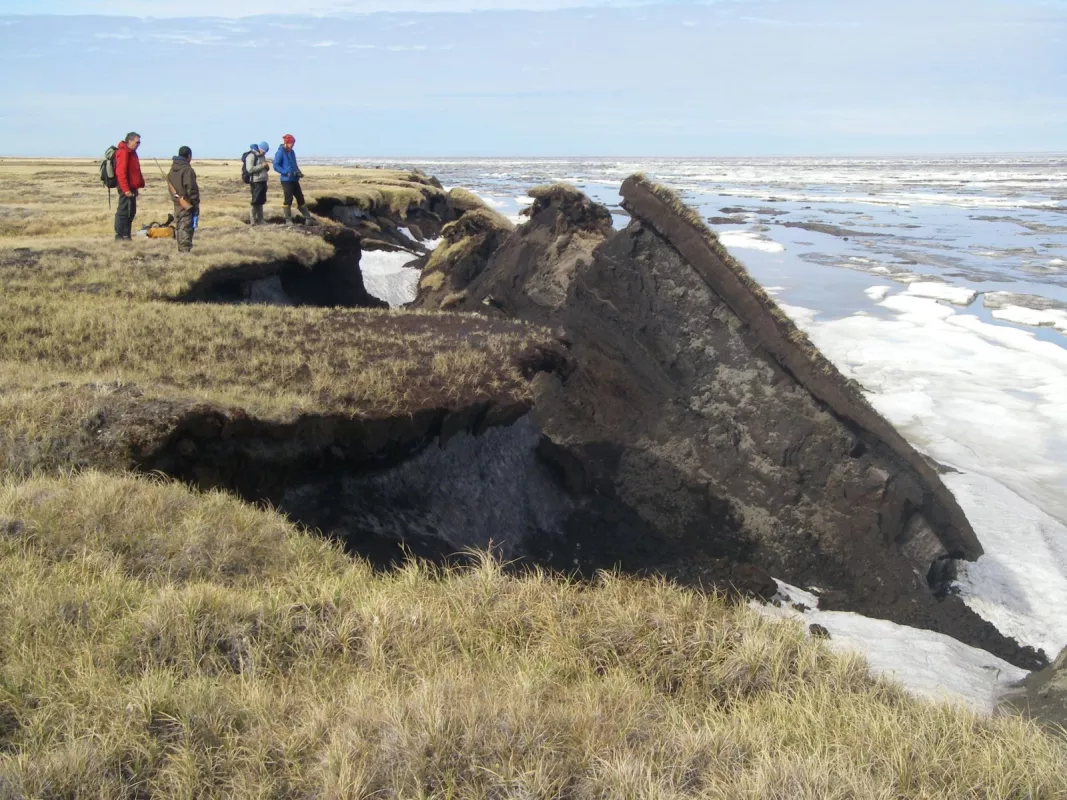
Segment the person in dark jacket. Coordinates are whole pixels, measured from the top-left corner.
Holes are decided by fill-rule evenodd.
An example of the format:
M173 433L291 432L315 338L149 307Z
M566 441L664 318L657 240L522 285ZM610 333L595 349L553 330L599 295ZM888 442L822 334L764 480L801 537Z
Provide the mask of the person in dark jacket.
M296 139L290 134L284 134L282 143L276 152L273 164L274 170L279 173L283 191L283 213L286 225L293 225L291 207L295 197L300 212L303 216L306 226L315 224L310 212L306 205L304 196L300 184L300 179L303 175L299 168L293 147Z
M257 145L253 144L245 158L245 170L250 175L251 198L250 224L254 226L265 222L263 208L267 198L267 187L271 165L267 158L269 147L268 142L262 142Z
M137 212L137 199L139 190L144 188L145 184L136 151L141 141L140 134L131 131L117 146L115 154L115 175L119 191L118 205L114 221L115 239L119 241L127 241L131 239L132 224Z
M172 161L172 167L168 177L168 187L174 203L175 235L179 252L190 252L192 248L193 238L199 215L200 195L195 172L191 165L192 150L187 146L182 146Z

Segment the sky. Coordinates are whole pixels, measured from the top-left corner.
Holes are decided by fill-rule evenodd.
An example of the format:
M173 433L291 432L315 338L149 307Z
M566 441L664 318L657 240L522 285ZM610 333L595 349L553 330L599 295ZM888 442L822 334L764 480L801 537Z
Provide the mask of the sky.
M275 145L286 131L297 136L297 152L306 157L851 155L1067 151L1067 0L709 0L695 2L623 0L0 0L0 155L96 156L131 129L143 134L143 153L164 156L186 143L198 157L232 157L263 138Z

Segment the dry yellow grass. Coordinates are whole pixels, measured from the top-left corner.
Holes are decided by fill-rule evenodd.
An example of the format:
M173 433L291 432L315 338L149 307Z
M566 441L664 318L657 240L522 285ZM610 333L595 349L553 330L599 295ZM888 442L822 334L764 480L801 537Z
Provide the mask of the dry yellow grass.
M257 268L265 273L278 271L278 263L289 262L309 267L334 255L334 248L320 236L306 233L300 228L265 227L252 229L244 228L211 229L198 233L193 254L178 254L173 239L150 239L135 237L131 242L118 244L106 236L27 238L0 241L0 293L52 294L78 292L136 299L162 299L181 297L196 283L211 276L239 272L247 278L255 277Z
M437 271L423 273L418 286L422 289L427 289L433 291L441 289L445 279L444 273Z
M73 237L113 233L115 190L112 191L112 208L108 208L107 191L99 182L97 161L85 159L53 160L0 158L0 239L45 236ZM419 173L386 170L315 166L306 166L302 186L309 201L320 196L353 197L400 211L444 192ZM247 221L250 190L240 179L239 153L234 159L206 161L193 159L202 194L201 225L205 230L243 225ZM151 159L142 154L141 166L147 185L140 195L134 231L153 220L162 222L173 209L164 180ZM281 213L281 189L275 173L271 175L266 213ZM158 160L165 171L169 170L170 157Z
M282 425L305 415L339 415L354 418L403 416L428 408L463 408L478 402L512 403L529 399L530 388L516 364L516 356L531 345L549 340L549 332L521 324L491 323L471 316L302 308L187 305L158 302L129 303L102 298L38 298L19 296L0 299L0 470L26 471L92 465L108 469L125 468L131 454L165 441L188 412L206 405ZM101 413L114 422L85 442L86 431L96 431Z
M382 576L277 517L219 494L195 495L178 486L92 474L0 486L0 794L25 797L630 798L930 798L1058 798L1067 796L1067 748L1018 718L982 719L954 707L923 704L869 675L860 660L833 654L794 625L763 620L748 609L658 582L605 576L590 586L535 574L515 578L487 559L475 568L442 572L417 564Z

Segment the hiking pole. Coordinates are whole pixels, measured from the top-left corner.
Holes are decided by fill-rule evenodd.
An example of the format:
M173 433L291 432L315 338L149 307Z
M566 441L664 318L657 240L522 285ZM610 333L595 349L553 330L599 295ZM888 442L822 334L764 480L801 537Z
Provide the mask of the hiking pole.
M176 199L183 210L189 210L192 206L187 200L179 195L176 190L167 177L157 159L153 157L153 160L160 172L162 177L169 187L172 198Z

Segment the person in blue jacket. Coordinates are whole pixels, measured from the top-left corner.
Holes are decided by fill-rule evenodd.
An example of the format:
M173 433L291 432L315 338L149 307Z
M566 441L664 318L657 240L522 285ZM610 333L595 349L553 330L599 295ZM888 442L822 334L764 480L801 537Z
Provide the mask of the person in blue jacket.
M273 160L273 169L280 174L280 180L283 191L283 214L286 225L293 225L291 206L295 197L300 212L303 216L305 225L312 225L316 224L306 204L300 184L300 179L303 175L299 168L296 155L293 149L295 138L292 134L285 134Z

